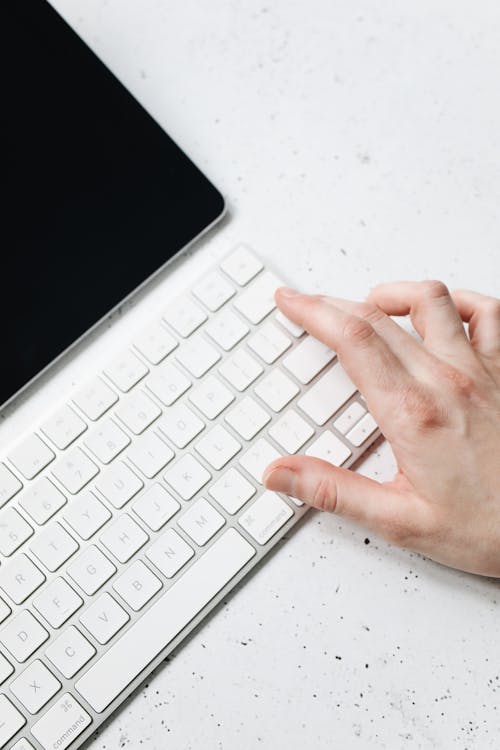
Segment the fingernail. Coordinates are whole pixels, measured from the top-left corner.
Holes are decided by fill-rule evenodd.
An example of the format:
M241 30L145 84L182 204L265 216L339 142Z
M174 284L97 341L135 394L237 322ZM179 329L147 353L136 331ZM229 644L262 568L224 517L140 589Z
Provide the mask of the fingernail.
M300 294L301 293L296 290L291 288L285 287L280 287L278 290L281 296L288 298L290 298L296 296Z
M270 489L288 494L293 494L295 478L294 472L285 467L276 467L269 470L267 468L264 472L262 480L264 485L267 489Z

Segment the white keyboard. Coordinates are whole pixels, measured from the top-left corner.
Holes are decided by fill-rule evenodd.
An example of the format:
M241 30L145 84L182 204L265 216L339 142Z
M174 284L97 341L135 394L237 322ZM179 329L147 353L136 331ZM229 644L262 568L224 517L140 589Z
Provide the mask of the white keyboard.
M345 466L351 465L379 434L373 418L333 352L275 310L273 292L282 282L243 244L169 306L122 351L17 444L6 449L0 467L0 748L51 750L79 746L266 553L308 509L298 501L263 489L260 478L266 465L281 454L301 452Z

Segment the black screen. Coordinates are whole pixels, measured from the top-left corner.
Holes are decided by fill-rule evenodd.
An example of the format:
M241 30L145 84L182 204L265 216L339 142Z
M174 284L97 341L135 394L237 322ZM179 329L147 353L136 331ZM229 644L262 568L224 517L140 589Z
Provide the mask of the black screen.
M17 0L2 7L1 159L2 163L0 313L2 361L0 377L0 405L4 402L223 212L223 199L219 193L45 0Z

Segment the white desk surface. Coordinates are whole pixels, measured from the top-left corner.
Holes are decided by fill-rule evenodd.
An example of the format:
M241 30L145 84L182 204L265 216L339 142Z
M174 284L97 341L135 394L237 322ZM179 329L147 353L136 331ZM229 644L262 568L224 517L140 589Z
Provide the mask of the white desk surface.
M497 1L423 0L413 5L390 0L263 0L259 3L227 0L169 2L162 0L56 0L55 5L227 196L230 216L195 255L198 269L205 258L244 239L285 275L288 283L302 288L361 298L379 280L438 277L450 284L498 294L500 274L500 103L498 89L500 16ZM500 713L499 583L449 570L411 553L397 550L337 517L312 513L278 550L123 708L91 744L91 749L281 749L435 748L479 750L499 747ZM390 478L394 462L383 444L364 463L360 470L382 478ZM14 409L2 428L2 437L13 432L37 411L32 401ZM120 331L154 308L161 285L117 323ZM47 382L37 390L48 399L57 386ZM65 369L54 382L70 383ZM77 359L80 367L90 354L85 350Z

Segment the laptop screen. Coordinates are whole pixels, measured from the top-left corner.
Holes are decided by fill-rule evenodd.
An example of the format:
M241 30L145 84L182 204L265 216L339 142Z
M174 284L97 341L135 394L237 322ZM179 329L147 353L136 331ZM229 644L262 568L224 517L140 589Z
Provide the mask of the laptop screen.
M5 4L2 14L3 79L1 133L3 197L2 201L0 303L2 366L0 376L0 406L207 226L223 213L223 199L219 193L45 0L24 0Z

